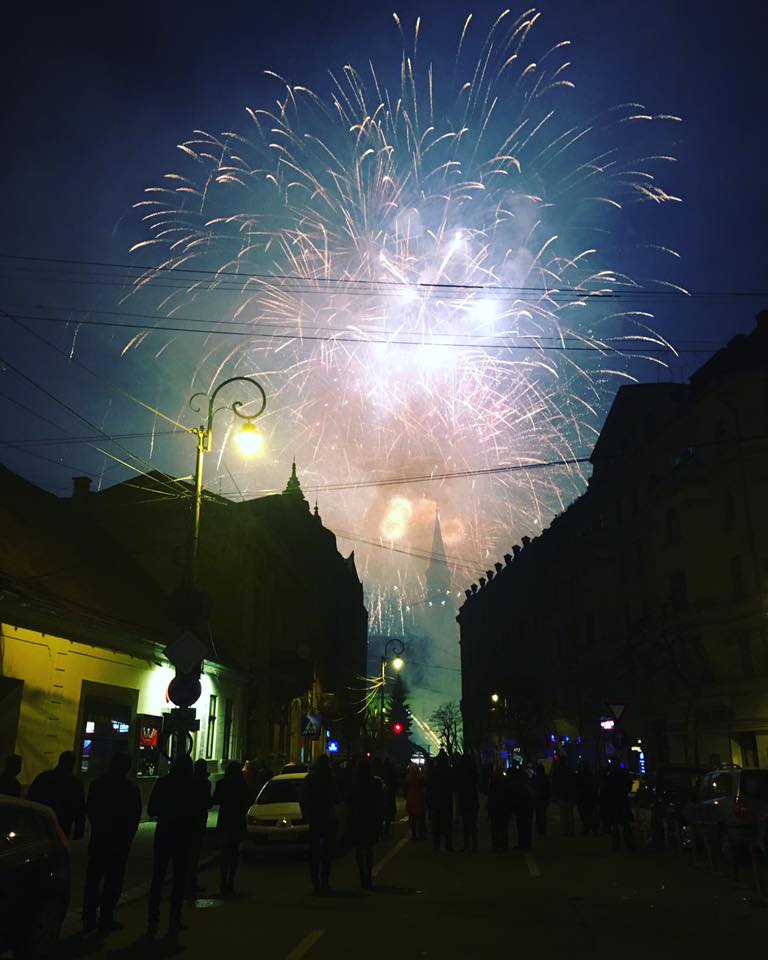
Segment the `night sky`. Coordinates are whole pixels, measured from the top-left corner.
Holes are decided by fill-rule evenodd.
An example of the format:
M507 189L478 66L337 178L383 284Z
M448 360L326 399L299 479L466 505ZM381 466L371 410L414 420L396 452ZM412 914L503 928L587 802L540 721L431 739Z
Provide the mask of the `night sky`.
M274 83L263 78L265 68L327 94L327 70L351 62L399 63L400 42L389 3L345 4L145 4L18 6L6 36L1 213L4 230L0 254L118 263L132 262L127 250L144 235L131 206L165 171L178 168L177 145L196 128L217 131L244 127L246 105L260 106L274 98ZM570 39L575 89L568 102L575 113L590 114L628 100L684 118L668 135L667 148L680 160L665 180L684 201L654 211L648 238L681 252L666 276L688 290L751 293L766 291L765 88L762 64L766 19L763 4L616 0L547 1L537 30L550 40ZM156 365L149 352L122 356L130 331L36 323L31 326L64 351L177 417L193 389L194 366L186 353L178 364ZM151 417L88 376L6 317L2 321L2 359L110 433L151 430ZM752 327L754 314L768 305L768 294L660 303L654 328L684 349L668 370L644 368L647 379L684 378L707 358L707 350ZM16 315L85 316L77 311L115 309L119 290L71 281L78 268L0 259L0 308ZM0 374L4 442L93 434L93 430L7 366ZM73 472L91 472L107 485L132 474L85 445L4 447L3 463L56 493L67 494ZM502 7L488 3L467 5L424 2L397 5L406 33L421 14L424 58L452 57L467 11L487 29ZM153 466L181 474L192 466L192 449L183 435L142 451ZM281 485L290 469L292 437L279 444L273 427L272 456L257 481L240 481L249 492ZM628 229L643 235L650 215L644 208L632 214ZM428 550L433 512L425 511L418 544ZM320 505L333 526L335 505L329 496ZM361 520L356 532L370 539L378 532Z

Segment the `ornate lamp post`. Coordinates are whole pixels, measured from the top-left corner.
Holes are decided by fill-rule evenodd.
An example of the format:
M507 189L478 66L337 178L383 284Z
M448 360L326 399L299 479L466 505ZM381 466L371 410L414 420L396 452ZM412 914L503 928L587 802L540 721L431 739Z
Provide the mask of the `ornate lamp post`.
M197 437L197 452L195 476L195 494L192 531L186 572L188 586L194 587L197 577L204 464L204 457L212 448L214 419L219 412L231 408L233 414L245 422L236 435L236 440L242 452L248 455L255 453L260 448L263 439L254 426L252 422L262 415L266 407L266 395L260 384L254 379L242 376L226 379L218 385L209 396L201 391L190 398L189 405L196 412L201 412L194 402L197 398L202 397L208 401L208 413L207 422L188 431ZM240 411L244 401L236 400L232 403L216 407L216 398L221 390L231 384L236 383L249 383L260 395L261 405L255 414L247 415Z
M404 662L401 656L404 651L404 646L403 641L398 638L389 638L386 642L381 660L380 704L379 719L379 739L383 742L384 707L386 679L386 670L390 646L395 655L391 663L392 667L397 671L401 670L404 665Z
M197 589L200 524L203 490L204 457L212 450L214 420L219 412L230 408L234 415L244 421L235 438L243 454L253 454L261 447L263 439L252 423L262 415L266 407L266 395L260 384L252 378L239 376L222 381L209 395L202 392L194 394L188 403L195 412L202 412L195 402L201 396L207 400L207 422L188 430L197 437L197 454L194 481L194 499L184 575L184 587L181 598L182 621L189 628L166 648L166 654L174 665L176 672L168 691L169 698L179 709L172 712L170 721L165 729L176 737L175 755L188 750L190 732L198 727L192 707L201 694L200 671L207 647L198 635L205 624L207 613ZM240 411L245 402L239 400L216 407L216 400L221 390L233 383L245 383L254 388L260 401L259 409L255 413L247 415Z

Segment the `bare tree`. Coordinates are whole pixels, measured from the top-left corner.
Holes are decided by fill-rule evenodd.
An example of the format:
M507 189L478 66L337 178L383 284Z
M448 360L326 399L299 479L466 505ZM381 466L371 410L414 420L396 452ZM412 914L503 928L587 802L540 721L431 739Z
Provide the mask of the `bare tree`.
M462 729L462 718L459 704L455 701L449 701L437 708L430 716L429 721L440 741L441 746L445 749L450 757L454 754L459 745Z

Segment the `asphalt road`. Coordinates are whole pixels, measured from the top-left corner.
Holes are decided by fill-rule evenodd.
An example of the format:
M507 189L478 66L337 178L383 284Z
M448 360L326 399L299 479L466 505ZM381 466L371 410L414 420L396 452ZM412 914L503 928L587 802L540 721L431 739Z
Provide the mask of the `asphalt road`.
M146 960L174 955L211 960L235 955L263 960L315 960L440 958L462 960L515 957L523 952L537 960L552 958L717 958L762 952L768 937L768 910L754 909L747 874L741 887L728 876L714 876L707 865L693 866L685 857L643 848L636 854L611 851L608 837L560 837L554 830L529 853L492 854L486 829L482 832L480 853L432 853L430 843L408 840L404 825L398 825L391 839L379 844L374 892L360 891L352 854L334 863L331 897L312 897L306 864L301 858L281 856L242 865L239 876L240 896L227 900L204 896L186 906L180 947L145 938L146 896L141 896L118 911L125 928L103 940L70 936L61 943L58 955L64 959L91 956ZM218 871L212 866L202 873L202 880L212 891L218 887Z

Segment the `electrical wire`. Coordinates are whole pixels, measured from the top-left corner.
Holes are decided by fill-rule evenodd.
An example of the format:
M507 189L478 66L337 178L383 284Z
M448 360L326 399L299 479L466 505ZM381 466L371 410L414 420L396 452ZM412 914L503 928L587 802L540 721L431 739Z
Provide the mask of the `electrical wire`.
M41 392L55 403L60 406L73 416L85 423L90 429L97 431L107 442L114 442L116 446L138 462L144 462L145 466L149 466L151 472L154 468L150 463L134 454L117 441L113 441L109 435L68 404L33 379L5 358L0 355L0 362L22 379ZM98 447L100 452L141 475L148 477L149 473L121 460L111 453ZM170 484L164 480L158 482L174 492L176 490L170 485L178 482L170 478ZM182 487L187 493L186 488Z
M467 290L493 293L509 291L518 291L548 294L553 293L544 287L501 284L490 285L438 282L408 282L391 279L369 280L361 278L328 277L308 278L298 274L260 273L244 271L206 270L201 268L166 266L147 267L142 265L69 258L32 256L0 253L0 259L14 262L93 267L102 269L139 271L142 275L165 274L176 275L181 273L195 276L230 277L239 281L251 279L331 285L342 285L407 289ZM637 290L632 292L638 294L661 295L690 298L695 297L768 297L768 291L687 291L678 288L667 290ZM590 291L577 287L564 287L559 293L572 293L580 296L589 295Z

